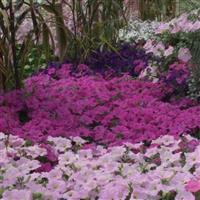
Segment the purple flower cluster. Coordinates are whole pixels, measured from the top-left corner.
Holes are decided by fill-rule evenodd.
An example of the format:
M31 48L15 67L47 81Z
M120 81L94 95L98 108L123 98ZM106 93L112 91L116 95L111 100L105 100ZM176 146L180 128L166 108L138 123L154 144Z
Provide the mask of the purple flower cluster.
M112 72L116 75L120 75L123 73L128 73L132 76L136 76L139 74L138 71L135 71L135 68L138 64L139 63L141 67L141 61L143 64L139 72L146 67L147 67L149 59L153 59L152 58L151 54L146 54L144 50L140 48L139 48L135 45L128 44L124 44L119 47L119 48L118 52L106 50L102 51L97 51L91 54L87 59L86 64L95 72L99 72L103 74L108 70L112 70Z
M164 101L167 95L173 92L171 88L161 83L146 82L134 80L128 75L117 77L107 80L101 76L90 76L86 75L78 78L71 75L70 65L64 64L60 69L50 68L46 74L41 74L28 78L25 82L25 87L20 91L14 91L6 94L0 97L0 131L7 133L13 133L24 138L37 142L45 141L48 136L61 136L65 137L74 136L80 136L91 142L95 142L98 144L117 145L123 142L136 142L150 140L154 139L162 135L177 135L199 129L200 123L200 106L191 104L187 99L176 101L172 103Z
M184 63L180 63L177 62L173 63L173 64L169 66L169 70L167 71L166 76L165 78L168 83L173 83L177 85L181 85L180 86L186 85L186 83L190 75L189 69L188 68L188 64Z
M176 62L172 64L169 67L168 71L161 73L160 80L160 81L164 81L167 84L174 88L174 91L178 94L183 96L187 93L188 87L188 81L190 77L190 72L189 67L190 69L190 64L182 62Z

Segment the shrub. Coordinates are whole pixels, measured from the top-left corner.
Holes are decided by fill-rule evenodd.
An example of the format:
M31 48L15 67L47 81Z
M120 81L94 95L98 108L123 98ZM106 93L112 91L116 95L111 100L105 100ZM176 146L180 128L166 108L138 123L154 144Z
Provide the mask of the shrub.
M152 54L146 54L144 50L140 48L136 45L129 44L127 43L128 44L123 44L119 45L119 50L117 51L103 50L105 51L97 51L93 53L87 58L86 63L93 71L98 72L104 73L109 70L111 70L113 74L117 75L121 75L124 73L128 73L132 76L137 76L140 72L142 69L146 68L150 59L153 59L151 55ZM140 69L138 69L139 67L140 65Z

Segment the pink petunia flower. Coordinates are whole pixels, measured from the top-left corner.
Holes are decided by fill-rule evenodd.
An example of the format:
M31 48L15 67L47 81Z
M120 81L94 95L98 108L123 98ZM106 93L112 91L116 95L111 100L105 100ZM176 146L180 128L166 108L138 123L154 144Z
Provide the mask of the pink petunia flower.
M180 48L178 54L178 59L186 63L191 60L192 56L188 48Z
M188 182L186 186L186 190L190 192L194 192L193 193L200 191L200 181L198 180L192 180Z

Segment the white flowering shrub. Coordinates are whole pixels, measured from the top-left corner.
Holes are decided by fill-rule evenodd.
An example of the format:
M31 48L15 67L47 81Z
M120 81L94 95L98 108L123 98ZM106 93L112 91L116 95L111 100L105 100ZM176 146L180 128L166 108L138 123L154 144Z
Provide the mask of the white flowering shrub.
M159 26L159 22L151 21L153 22L147 21L142 21L138 19L137 20L129 21L128 25L124 28L119 31L119 37L120 41L128 42L132 42L134 41L136 42L143 39L146 40L151 39L149 38L153 39L155 34L155 29Z

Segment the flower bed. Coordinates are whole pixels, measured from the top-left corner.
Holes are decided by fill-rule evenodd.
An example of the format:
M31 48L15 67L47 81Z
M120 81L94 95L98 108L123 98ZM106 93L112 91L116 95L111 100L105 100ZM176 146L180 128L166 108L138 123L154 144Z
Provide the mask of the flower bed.
M195 103L188 99L173 100L173 89L164 84L138 81L127 75L106 80L100 76L91 76L85 75L78 78L70 75L70 65L63 65L60 69L56 70L55 68L50 69L46 74L40 74L27 79L23 90L11 92L1 97L0 118L0 131L7 133L13 133L17 135L36 142L44 142L48 136L62 136L66 137L73 136L80 136L87 139L88 141L106 145L118 145L125 141L133 142L137 142L154 139L162 135L179 135L185 132L193 133L198 132L200 121L199 115L200 113L200 105L193 106Z
M72 200L87 199L110 200L132 200L136 199L145 200L165 199L186 200L193 200L197 197L199 189L199 175L200 171L199 164L199 154L200 146L197 140L188 136L184 136L179 139L169 136L164 136L152 141L152 143L147 146L142 143L135 144L125 143L121 146L116 147L104 148L102 145L92 149L86 149L81 146L86 142L78 137L70 138L54 137L56 138L48 137L48 142L58 158L58 163L50 172L41 172L37 169L41 166L47 152L39 145L29 146L27 141L14 136L9 137L1 133L0 136L1 155L0 166L0 174L1 178L0 187L0 194L4 200L41 200L45 199L52 200Z
M4 200L119 200L194 200L200 198L200 160L199 156L200 146L200 105L195 101L185 97L191 86L188 81L194 73L192 64L193 58L189 49L188 36L186 41L183 36L190 26L192 31L196 32L196 24L199 28L199 22L189 22L185 14L179 18L165 24L161 24L155 32L154 26L145 37L146 43L140 41L142 35L135 30L135 34L123 38L129 41L133 35L140 42L136 44L124 44L119 47L119 51L97 51L88 57L86 63L75 66L70 64L54 65L25 80L23 89L12 91L0 96L0 167L0 198ZM143 28L143 23L138 23L139 28ZM180 22L184 22L189 25L182 26ZM148 39L153 35L154 40Z

